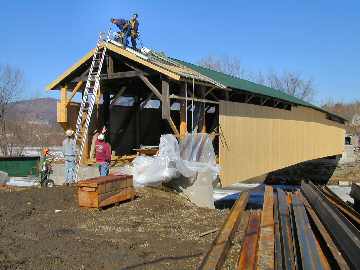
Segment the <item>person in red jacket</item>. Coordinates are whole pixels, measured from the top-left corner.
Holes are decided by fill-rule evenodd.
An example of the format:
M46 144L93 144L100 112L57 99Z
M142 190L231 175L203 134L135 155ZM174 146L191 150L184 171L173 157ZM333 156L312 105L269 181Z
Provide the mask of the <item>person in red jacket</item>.
M100 176L107 176L109 173L109 169L111 158L111 149L110 145L106 142L104 140L105 137L104 134L100 134L96 142L95 149L96 157L96 161L99 166L99 170Z

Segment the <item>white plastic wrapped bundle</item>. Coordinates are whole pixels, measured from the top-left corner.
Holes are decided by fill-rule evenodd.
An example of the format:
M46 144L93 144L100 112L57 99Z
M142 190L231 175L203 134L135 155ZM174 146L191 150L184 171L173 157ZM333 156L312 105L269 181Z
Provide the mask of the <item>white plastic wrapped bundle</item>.
M216 158L212 143L207 133L198 133L194 134L188 134L180 143L180 159L184 165L178 167L180 173L186 177L190 177L188 172L190 171L194 174L201 172L204 173L208 171L211 173L212 179L214 181L216 180L219 174L220 170L219 166L216 163ZM185 171L182 170L185 168Z
M171 134L161 135L158 156L149 157L147 156L138 156L133 162L133 168L134 186L155 186L168 181L181 175L191 180L190 182L194 181L196 174L200 172L209 172L212 177L212 181L216 180L219 173L219 168L216 161L212 143L207 134L191 134L187 135L180 145L175 137Z
M176 169L171 167L167 165L167 159L162 157L157 156L153 157L143 156L138 156L133 162L133 170L134 186L155 186L160 184L163 182L168 181L172 178L176 176Z

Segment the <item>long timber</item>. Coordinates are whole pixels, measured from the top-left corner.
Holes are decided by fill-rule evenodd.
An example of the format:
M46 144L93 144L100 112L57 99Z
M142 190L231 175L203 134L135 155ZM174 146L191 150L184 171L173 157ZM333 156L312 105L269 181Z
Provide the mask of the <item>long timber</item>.
M231 211L222 228L213 242L209 250L203 258L197 270L208 270L221 269L235 232L240 222L241 216L247 204L249 196L249 192L243 192L232 208Z

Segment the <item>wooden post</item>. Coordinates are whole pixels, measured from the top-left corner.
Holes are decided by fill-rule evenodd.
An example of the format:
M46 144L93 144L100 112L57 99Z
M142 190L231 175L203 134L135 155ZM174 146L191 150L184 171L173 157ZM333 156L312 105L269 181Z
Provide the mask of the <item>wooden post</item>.
M60 91L61 92L61 96L60 98L61 102L66 104L67 102L67 90L68 86L66 85L62 87Z
M113 59L109 54L107 57L107 74L111 74L114 73L114 63Z
M179 131L178 130L171 117L170 110L169 88L169 82L165 80L162 80L162 93L161 97L162 105L162 118L167 120L176 137L180 137Z
M168 119L171 117L170 114L170 108L169 91L169 82L164 80L162 80L162 118L164 119Z
M60 91L60 102L57 103L57 122L61 124L64 130L66 130L68 127L69 126L67 116L67 85L66 85L62 87Z
M206 133L206 115L205 106L206 104L204 103L202 104L201 105L201 109L200 116L202 120L199 124L201 128L201 133ZM206 90L204 86L201 86L201 98L204 99L205 99L205 90Z
M186 104L186 100L180 100L180 128L179 126L180 133L180 137L181 139L184 138L187 133L187 128L186 117L187 111ZM187 89L187 85L185 82L181 87L180 92L180 96L185 98Z

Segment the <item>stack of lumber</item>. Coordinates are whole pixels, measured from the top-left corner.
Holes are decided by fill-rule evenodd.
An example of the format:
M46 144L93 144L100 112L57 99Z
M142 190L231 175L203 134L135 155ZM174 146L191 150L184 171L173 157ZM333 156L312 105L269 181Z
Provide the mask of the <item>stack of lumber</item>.
M133 181L132 176L126 175L120 175L116 176L109 176L93 178L79 181L77 185L78 189L78 199L80 207L97 208L102 208L106 206L114 204L134 198L135 194L133 186Z

